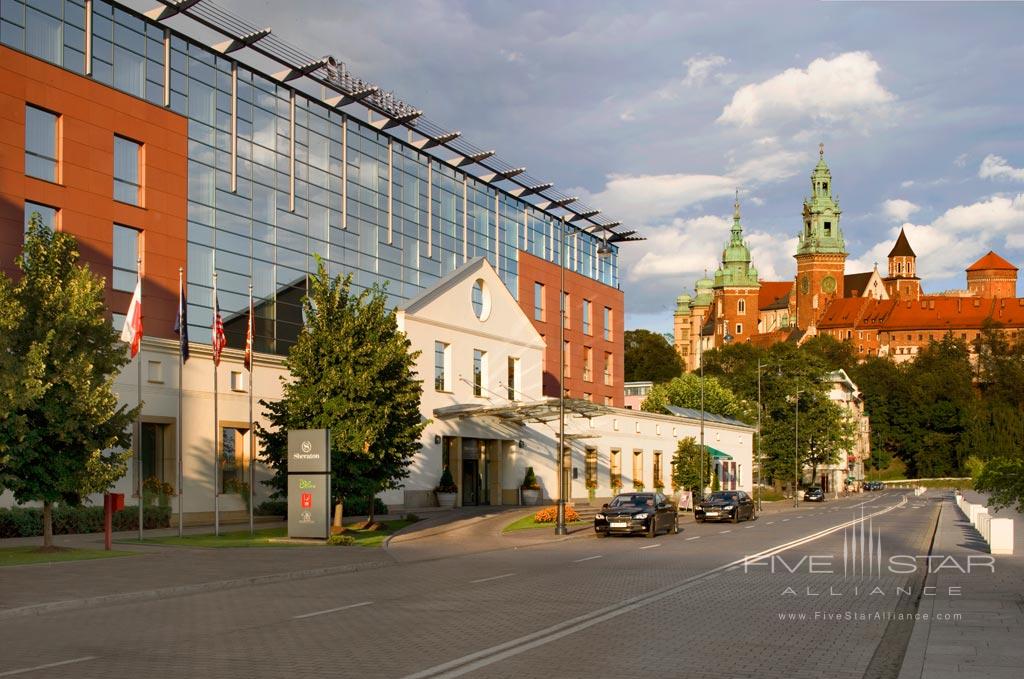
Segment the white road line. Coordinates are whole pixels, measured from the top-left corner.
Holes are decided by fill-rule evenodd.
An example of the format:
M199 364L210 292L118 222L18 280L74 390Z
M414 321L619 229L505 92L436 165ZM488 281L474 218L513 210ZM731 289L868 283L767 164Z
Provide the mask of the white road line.
M643 547L639 549L644 550L661 547L660 546L662 545L659 543L657 544L650 545Z
M730 533L731 531L731 529L727 530L719 531L719 534L723 534Z
M765 523L767 524L765 525L771 525L775 523L775 521L770 521Z
M632 597L554 624L548 627L407 675L404 679L423 679L430 677L453 679L540 647L679 593L717 576L728 568L771 556L859 524L895 509L895 505L825 529L722 565L663 588Z
M591 560L602 558L602 555L594 555L596 556L592 556L579 559L573 561L573 563L579 563Z
M687 541L699 539L703 536L695 536L686 538L684 539Z
M747 529L751 529L757 527L754 525L749 525L744 527Z
M315 612L294 616L293 619L302 619L331 613L354 608L370 605L374 602L370 601L366 601L335 608Z
M476 584L505 578L510 577L515 575L515 573L507 573L501 575L478 579L470 581L471 584Z
M787 522L791 520L788 518L784 519L782 519L782 522Z
M802 515L800 515L797 517L795 518L801 519L805 517Z
M32 667L0 672L0 677L12 676L65 665L96 659L96 656L86 656L79 658L56 662Z

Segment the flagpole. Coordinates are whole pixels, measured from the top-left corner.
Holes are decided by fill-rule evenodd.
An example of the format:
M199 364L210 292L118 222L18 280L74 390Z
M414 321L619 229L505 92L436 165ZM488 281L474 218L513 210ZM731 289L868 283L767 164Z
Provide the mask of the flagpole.
M143 472L141 443L142 435L142 363L141 338L138 338L139 348L136 356L137 366L137 403L139 407L136 425L136 437L135 442L138 466L137 490L138 494L138 538L140 542L143 540L144 520L143 495ZM141 318L142 290L141 286L142 278L141 272L142 258L137 257L137 278L139 290L139 313Z
M254 327L252 294L253 286L250 281L249 288L249 313L247 333L247 346L249 377L249 392L248 396L249 416L248 429L250 442L249 459L249 520L250 534L254 536L254 484L255 480L254 469L255 448L256 442L254 434L253 413L253 389L254 367Z
M182 422L183 408L183 374L184 356L181 344L187 336L187 330L183 327L187 321L184 309L185 303L183 281L183 267L179 267L179 308L178 312L179 322L178 400L176 450L176 483L178 499L178 536L183 537L183 461L182 446L183 426Z
M216 333L217 317L219 313L219 306L217 298L217 273L214 269L213 276L213 312L214 356L213 384L214 388L214 423L213 446L213 480L215 523L215 535L219 537L219 499L220 493L219 460L218 450L219 446L218 397L218 366L216 342Z

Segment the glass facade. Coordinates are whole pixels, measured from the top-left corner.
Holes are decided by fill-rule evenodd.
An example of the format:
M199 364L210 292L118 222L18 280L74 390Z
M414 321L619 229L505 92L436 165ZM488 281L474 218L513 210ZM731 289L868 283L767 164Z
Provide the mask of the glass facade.
M57 116L53 113L31 106L26 106L25 113L25 174L29 176L56 183L57 177Z
M514 297L518 298L519 251L525 251L557 264L561 259L561 228L568 228L566 268L618 288L616 256L597 258L598 238L579 232L530 204L416 149L403 138L392 137L298 89L281 84L243 64L107 0L92 2L91 61L86 63L85 0L0 0L0 42L171 110L188 117L188 191L187 264L190 335L194 338L210 337L212 274L217 270L219 297L230 347L244 347L244 327L235 332L231 319L245 316L249 280L255 288L255 350L283 354L295 341L302 323L301 301L319 256L332 274L352 274L354 291L381 284L393 306L412 298L473 257L486 257Z

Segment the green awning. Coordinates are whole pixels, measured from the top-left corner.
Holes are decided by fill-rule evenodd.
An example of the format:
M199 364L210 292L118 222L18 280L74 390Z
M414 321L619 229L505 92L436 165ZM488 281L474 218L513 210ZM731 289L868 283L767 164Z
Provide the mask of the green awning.
M711 446L705 446L713 458L719 460L733 460L732 456Z

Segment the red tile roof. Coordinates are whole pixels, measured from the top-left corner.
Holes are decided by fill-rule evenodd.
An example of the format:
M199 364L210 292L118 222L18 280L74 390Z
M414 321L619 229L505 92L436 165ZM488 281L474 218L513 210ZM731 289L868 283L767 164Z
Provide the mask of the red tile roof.
M968 272L972 271L995 270L1011 270L1015 271L1019 269L993 251L989 251L986 255L967 268Z
M777 308L784 308L788 306L788 297L792 290L793 286L793 281L787 281L775 282L771 281L762 281L760 284L758 304L760 310L765 310Z
M870 328L886 331L921 330L942 331L956 329L980 329L986 320L990 318L1008 327L1024 327L1024 298L1014 298L999 300L965 297L927 296L915 301L879 300L864 298L849 298L837 299L830 303L818 323L819 329Z

